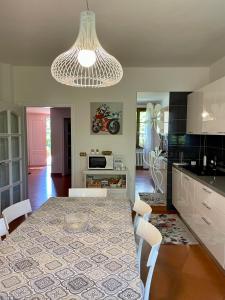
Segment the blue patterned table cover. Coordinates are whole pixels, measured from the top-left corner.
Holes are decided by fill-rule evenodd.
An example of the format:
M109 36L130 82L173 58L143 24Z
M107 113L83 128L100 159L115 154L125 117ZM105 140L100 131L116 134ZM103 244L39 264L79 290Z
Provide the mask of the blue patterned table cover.
M70 300L81 299L103 299L112 300L117 299L132 300L141 299L141 284L136 261L136 251L131 214L130 204L126 199L84 198L50 198L38 211L34 213L0 244L0 299L27 299L31 300L52 299L66 299ZM65 227L65 215L84 211L88 216L88 225L85 232L72 232Z

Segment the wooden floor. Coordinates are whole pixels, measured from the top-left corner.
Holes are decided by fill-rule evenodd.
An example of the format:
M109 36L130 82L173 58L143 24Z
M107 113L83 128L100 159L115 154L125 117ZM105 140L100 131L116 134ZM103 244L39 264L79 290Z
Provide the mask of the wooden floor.
M71 176L51 176L51 167L43 167L41 168L30 168L28 178L28 196L31 201L32 209L33 211L39 208L49 197L60 196L68 196L68 190L71 186Z
M139 192L143 192L150 193L154 192L154 185L152 180L150 176L150 174L148 170L136 170L136 175L135 188L136 198Z
M136 185L135 187L137 192L154 192L154 185L152 180L150 176L149 170L136 170Z
M225 274L215 263L202 246L198 245L192 245L188 246L184 245L162 245L159 254L154 273L150 295L152 300L225 300ZM146 254L149 250L146 244L145 247L145 254L142 263L146 262ZM144 267L142 267L143 279L147 276Z
M160 249L159 255L155 269L151 288L150 299L153 300L225 300L225 273L215 262L205 249L200 245L162 245ZM154 192L154 185L149 175L149 171L143 170L136 170L136 195L140 192ZM142 261L142 278L144 282L148 273L145 267L149 251L149 247L145 243ZM174 211L168 212L165 207L159 206L153 208L153 213L174 213Z
M135 199L139 199L139 195L137 195L141 192L148 193L153 193L154 191L154 185L153 181L150 176L149 170L136 170L135 190ZM164 213L168 212L165 206L159 206L154 208L154 212L157 213ZM172 213L174 213L174 211L169 212Z
M177 245L162 245L159 254L152 282L150 298L152 300L225 300L225 273L220 269L202 246L198 245L185 246ZM50 196L68 196L68 188L70 185L70 179L67 177L50 178L47 170L41 170L31 170L32 174L29 175L29 194L34 210L41 206L48 198ZM142 260L142 278L144 281L147 275L145 265L149 250L148 245L144 245L144 250Z

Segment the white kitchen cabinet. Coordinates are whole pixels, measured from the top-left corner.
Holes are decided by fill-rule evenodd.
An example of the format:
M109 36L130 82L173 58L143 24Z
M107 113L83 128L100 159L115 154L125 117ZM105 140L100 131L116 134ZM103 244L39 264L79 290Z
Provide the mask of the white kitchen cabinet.
M225 134L225 130L224 127L225 123L224 119L225 111L225 87L224 89L225 79L221 79L214 82L207 86L202 89L203 93L203 104L202 127L202 131L207 133L210 134Z
M187 223L191 223L192 218L195 205L194 201L195 197L195 180L185 174L177 169L173 167L172 172L172 202L175 207L176 208Z
M173 167L172 174L172 192L173 204L179 212L181 216L193 231L214 256L221 266L225 269L225 197L217 193L191 177Z
M203 97L204 101L203 102L202 121L202 133L209 134L216 134L216 133L219 129L217 128L219 128L217 112L217 99L216 94L215 94L207 88L208 89L205 89L203 93Z
M203 101L203 93L198 91L188 95L187 110L187 133L190 134L201 134L202 132L202 121Z
M181 210L181 191L181 180L182 172L178 170L174 167L172 169L172 202L176 209L179 211Z
M196 232L199 237L205 245L211 252L221 265L225 268L225 206L225 198L202 184L196 181L196 201L198 216L199 224L196 224Z
M182 203L182 209L181 214L186 222L190 225L188 226L192 226L192 220L195 208L195 185L196 181L192 178L183 173L182 172L181 183Z
M188 95L187 110L187 134L206 134L221 135L225 135L225 117L224 119L225 111L225 77L224 77L206 86L199 90Z

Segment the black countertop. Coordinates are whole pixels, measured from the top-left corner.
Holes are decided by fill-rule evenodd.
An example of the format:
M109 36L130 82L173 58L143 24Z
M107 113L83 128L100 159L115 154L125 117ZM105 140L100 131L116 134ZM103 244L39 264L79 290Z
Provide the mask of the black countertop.
M173 164L173 168L174 167L192 178L206 186L212 190L225 197L225 176L216 176L214 181L214 177L212 176L199 176L195 174L189 170L187 170L181 165L177 164Z

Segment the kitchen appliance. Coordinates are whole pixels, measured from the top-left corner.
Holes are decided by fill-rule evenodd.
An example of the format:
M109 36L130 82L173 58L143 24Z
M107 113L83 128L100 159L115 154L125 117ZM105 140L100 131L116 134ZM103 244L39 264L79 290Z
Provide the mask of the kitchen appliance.
M87 156L88 162L88 169L104 169L113 170L114 168L114 166L113 161L114 163L113 155L93 155L91 154Z

